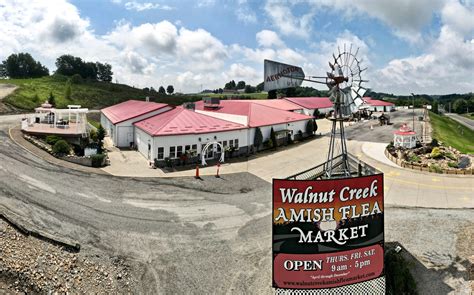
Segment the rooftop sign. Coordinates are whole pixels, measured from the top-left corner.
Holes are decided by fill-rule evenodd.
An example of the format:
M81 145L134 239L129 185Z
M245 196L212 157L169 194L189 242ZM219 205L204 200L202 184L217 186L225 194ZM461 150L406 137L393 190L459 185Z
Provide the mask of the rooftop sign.
M301 85L305 76L303 69L299 67L278 62L269 60L264 60L264 90L267 91L278 89L282 89L292 87L296 87Z

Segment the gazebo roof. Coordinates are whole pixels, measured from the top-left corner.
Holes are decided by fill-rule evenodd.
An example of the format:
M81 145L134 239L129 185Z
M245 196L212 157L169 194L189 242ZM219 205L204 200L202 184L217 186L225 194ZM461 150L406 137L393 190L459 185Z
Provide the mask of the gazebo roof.
M394 132L394 134L403 136L416 135L416 132L415 132L409 128L406 124L403 124L400 128L400 129Z

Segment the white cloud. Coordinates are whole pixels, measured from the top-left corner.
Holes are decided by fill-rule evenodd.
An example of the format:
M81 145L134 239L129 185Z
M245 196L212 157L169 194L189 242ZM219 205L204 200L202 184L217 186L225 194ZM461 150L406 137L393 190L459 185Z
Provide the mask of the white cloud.
M256 39L259 46L266 47L270 47L275 46L279 47L284 46L284 43L274 31L266 30L262 30L256 34Z
M291 6L288 2L279 0L268 0L266 3L264 8L272 23L281 33L288 36L292 36L304 38L308 38L312 30L311 28L315 12L313 8L307 13L300 16L295 16L292 11ZM296 2L292 2L295 4Z
M167 5L162 5L158 3L142 2L130 1L132 2L126 2L124 7L128 10L134 10L139 12L147 10L152 10L156 9L163 10L172 10L173 8Z
M257 23L257 17L256 13L247 6L243 6L245 7L238 7L235 11L235 13L237 17L237 19L245 23L246 24L253 24Z

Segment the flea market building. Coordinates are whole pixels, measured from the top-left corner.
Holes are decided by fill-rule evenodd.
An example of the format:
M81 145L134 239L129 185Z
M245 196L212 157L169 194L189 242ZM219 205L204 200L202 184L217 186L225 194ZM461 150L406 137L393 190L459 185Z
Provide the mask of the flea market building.
M225 100L214 102L199 101L188 106L173 107L152 102L130 100L107 108L101 110L101 122L108 135L112 138L114 145L120 147L133 145L148 161L163 161L167 159L179 159L184 154L191 153L195 155L200 155L205 145L211 143L210 147L205 155L206 159L218 158L222 152L221 144L225 149L231 149L234 155L245 154L255 151L254 140L257 127L262 133L264 142L270 138L272 127L279 142L298 139L306 136L306 126L313 117L287 109L300 107L279 102L274 108L264 103L247 100Z

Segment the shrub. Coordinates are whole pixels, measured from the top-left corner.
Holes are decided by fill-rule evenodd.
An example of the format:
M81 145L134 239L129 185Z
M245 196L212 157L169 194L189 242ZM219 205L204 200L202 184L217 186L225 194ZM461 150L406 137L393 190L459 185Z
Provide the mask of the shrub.
M430 156L431 158L435 159L439 158L443 156L443 154L439 147L436 147L432 149Z
M83 82L83 80L82 76L78 74L75 74L69 79L70 83L75 84L79 84Z
M455 161L457 160L456 156L449 152L444 154L445 157L450 159L451 160Z
M418 162L420 161L420 157L416 156L418 155L412 154L414 155L410 155L408 158L408 161L413 162Z
M69 153L70 149L70 147L68 143L64 140L60 139L53 145L53 149L52 150L54 154L59 155L65 155Z
M448 166L452 168L458 168L458 164L455 162L448 162Z
M62 138L56 135L51 135L47 136L45 140L47 144L52 145L50 146L54 146L55 145L57 141L62 140Z
M255 131L254 140L254 145L257 150L258 151L261 145L263 140L263 136L260 128L258 126Z
M439 145L438 140L434 138L433 138L430 144L431 147L438 147Z
M91 141L96 142L98 138L98 137L97 133L95 129L90 129L89 134L89 139L90 137Z
M95 154L90 156L91 160L91 163L92 167L102 167L104 162L105 156L104 154Z
M443 171L441 167L435 164L434 164L430 166L430 171L437 173L442 173Z
M277 147L277 143L276 134L273 128L273 127L271 128L270 137L272 145L272 146L275 150Z
M306 132L308 136L311 136L314 132L314 124L313 120L309 120L306 125Z

